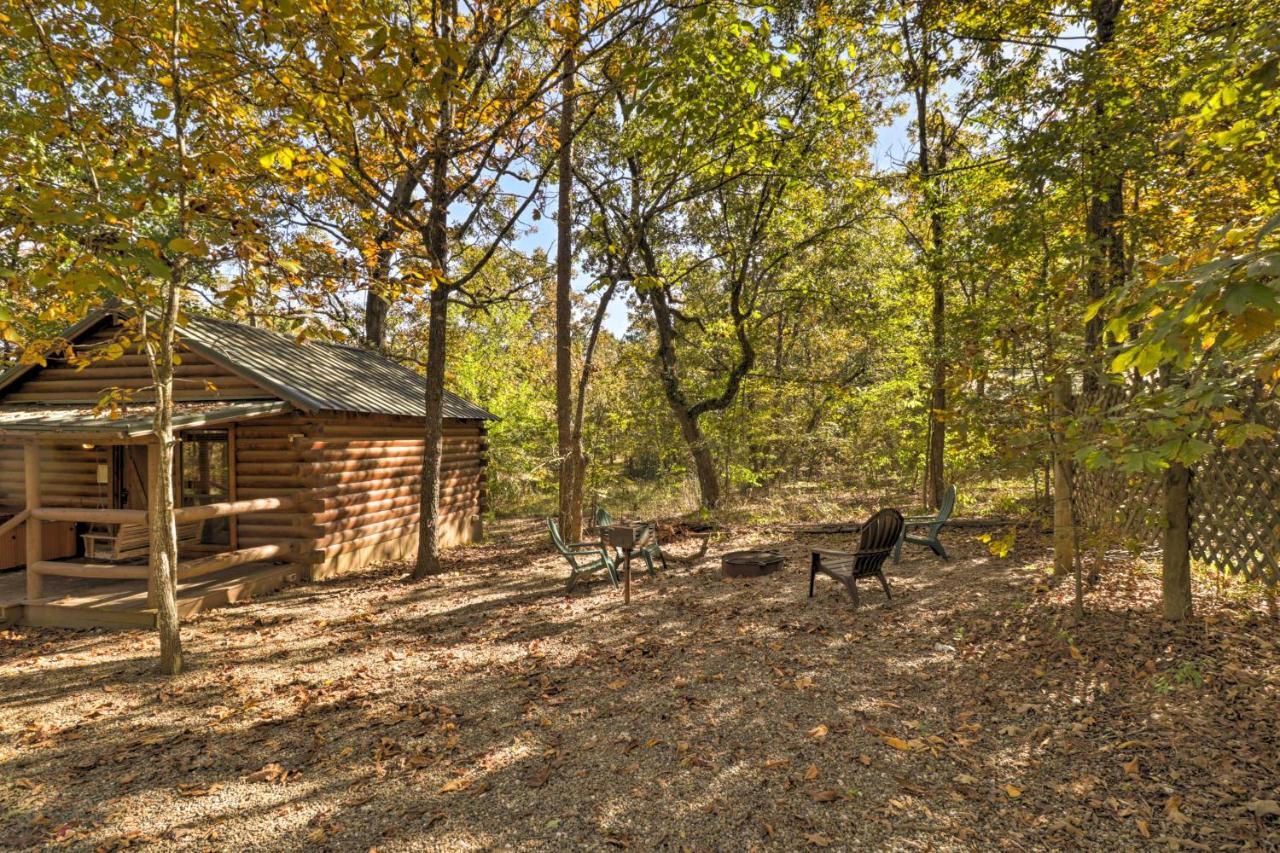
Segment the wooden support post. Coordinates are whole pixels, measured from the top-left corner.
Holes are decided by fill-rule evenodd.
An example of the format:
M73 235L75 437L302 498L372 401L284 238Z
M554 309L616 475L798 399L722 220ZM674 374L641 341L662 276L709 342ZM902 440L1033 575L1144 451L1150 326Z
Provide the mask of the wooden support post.
M33 601L41 598L43 590L42 577L33 567L43 560L42 522L29 514L26 523L26 600ZM29 513L41 507L41 446L32 440L24 445L24 473L26 506Z
M624 604L629 605L631 597L631 550L629 547L625 552L624 587Z
M161 474L160 467L160 447L158 443L147 444L147 498L149 511L158 493ZM146 605L149 610L159 609L159 591L156 587L152 572L148 572L147 579L147 588ZM154 554L156 546L153 524L148 523L148 538L149 554Z
M1164 618L1171 621L1180 621L1190 616L1192 605L1190 562L1190 512L1189 508L1191 471L1182 463L1173 463L1165 473L1164 528L1162 585Z
M237 500L237 432L235 423L231 423L227 428L228 501L234 504ZM238 516L231 516L228 522L229 548L233 551L238 549Z

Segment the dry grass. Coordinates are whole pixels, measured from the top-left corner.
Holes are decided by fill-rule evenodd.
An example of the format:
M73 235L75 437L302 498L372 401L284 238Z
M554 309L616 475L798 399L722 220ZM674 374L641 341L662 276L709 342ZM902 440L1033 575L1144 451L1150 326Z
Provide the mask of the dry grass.
M145 633L83 633L19 629L0 641L0 847L19 848L64 843L74 848L355 849L793 849L797 847L939 849L1280 845L1274 801L1280 798L1276 713L1280 674L1276 626L1246 600L1202 599L1196 621L1172 630L1159 625L1156 579L1130 570L1108 572L1083 626L1063 627L1064 594L1043 585L1044 543L1024 537L1007 560L994 560L966 533L949 537L959 559L945 565L917 550L891 571L892 604L870 582L858 613L829 580L806 601L805 545L852 541L744 528L711 549L771 544L789 555L786 570L761 580L722 581L713 559L637 581L631 608L602 581L563 594L564 569L533 522L510 522L484 546L455 553L450 575L411 585L396 566L302 587L197 619L184 630L190 671L172 682L153 675L153 640Z

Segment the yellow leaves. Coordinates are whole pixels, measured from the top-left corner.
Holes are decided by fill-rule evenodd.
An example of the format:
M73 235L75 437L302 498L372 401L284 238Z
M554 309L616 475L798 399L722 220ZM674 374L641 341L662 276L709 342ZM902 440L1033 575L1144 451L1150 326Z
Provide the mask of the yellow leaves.
M168 242L167 247L169 251L174 253L190 255L198 257L205 257L208 253L208 248L206 244L186 238L173 238Z

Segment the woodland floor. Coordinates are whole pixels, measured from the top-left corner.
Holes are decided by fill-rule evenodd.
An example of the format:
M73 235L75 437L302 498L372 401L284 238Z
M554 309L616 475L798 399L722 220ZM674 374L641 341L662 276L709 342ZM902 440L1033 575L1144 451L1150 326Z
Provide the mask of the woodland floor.
M970 529L949 533L957 559L946 565L916 549L889 573L896 597L888 604L874 582L865 583L864 607L855 613L835 582L821 578L816 599L806 601L806 545L848 546L853 535L819 536L780 528L744 528L698 565L675 565L657 581L639 576L630 609L604 581L563 593L564 569L534 522L508 522L492 529L489 544L451 553L451 574L411 585L398 565L299 587L195 619L184 628L189 671L171 682L153 675L155 648L150 634L15 629L0 634L0 848L63 844L76 848L353 849L847 849L1280 848L1280 626L1252 602L1204 591L1194 621L1171 630L1158 620L1158 576L1117 566L1089 596L1086 622L1065 628L1068 590L1046 588L1046 542L1024 533L1008 558L991 558ZM742 545L777 545L789 557L785 570L763 579L721 581L714 554ZM689 553L692 540L672 543L673 553Z

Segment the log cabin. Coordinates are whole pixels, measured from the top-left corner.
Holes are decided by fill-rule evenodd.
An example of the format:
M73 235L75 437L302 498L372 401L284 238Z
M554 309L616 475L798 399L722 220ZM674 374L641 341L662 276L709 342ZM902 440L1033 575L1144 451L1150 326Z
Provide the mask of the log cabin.
M174 474L180 544L179 599L185 613L280 585L287 578L320 579L379 560L403 559L416 553L425 422L423 381L416 372L377 352L339 344L296 341L271 330L190 314L179 332L174 421L178 443ZM44 365L22 364L0 374L0 570L24 566L22 585L0 573L0 622L20 620L35 624L145 624L154 617L153 591L146 591L149 487L158 471L158 447L150 433L153 396L145 354L120 347L122 314L101 309L64 333L73 356L50 357ZM445 547L470 542L481 536L486 502L486 424L494 415L446 391L438 536ZM136 594L68 591L66 578L92 581L100 592L107 581L132 582ZM107 615L101 598L131 602L130 617ZM97 617L68 613L77 602Z

